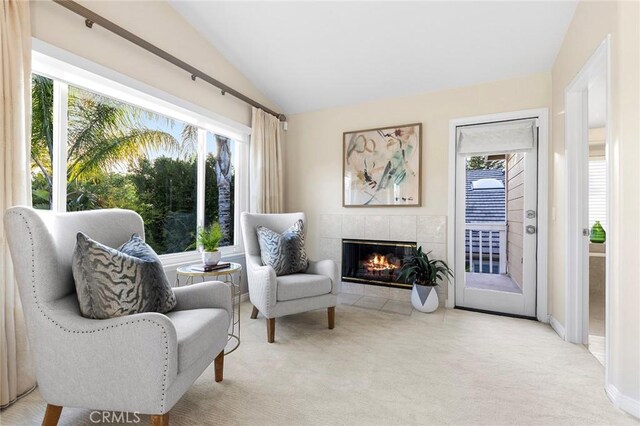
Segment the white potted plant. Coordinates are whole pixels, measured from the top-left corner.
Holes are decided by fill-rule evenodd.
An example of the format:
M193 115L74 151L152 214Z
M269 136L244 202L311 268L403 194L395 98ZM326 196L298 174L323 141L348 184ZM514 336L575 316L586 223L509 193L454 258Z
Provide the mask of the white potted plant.
M222 238L222 235L220 227L218 223L213 223L212 225L200 229L197 236L197 243L201 250L202 260L203 264L208 266L215 265L220 261L221 255L218 249L219 242Z
M399 272L399 279L413 283L411 299L413 307L417 310L423 312L433 312L438 308L439 304L438 296L435 288L439 281L453 277L453 273L444 261L429 258L430 252L424 253L421 246L417 249L414 249L413 253L405 258L404 262Z

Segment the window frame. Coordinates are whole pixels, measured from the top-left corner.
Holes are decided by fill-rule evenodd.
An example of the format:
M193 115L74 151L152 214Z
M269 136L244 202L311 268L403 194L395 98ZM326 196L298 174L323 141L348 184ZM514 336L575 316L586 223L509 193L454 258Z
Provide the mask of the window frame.
M243 243L239 230L240 212L248 209L249 201L249 144L251 128L222 116L124 75L53 46L33 38L32 51L32 72L54 80L54 114L53 121L54 149L52 201L51 211L66 212L67 166L67 149L60 149L67 146L68 98L69 85L90 91L198 127L197 166L197 227L204 226L205 208L204 198L205 194L206 136L208 132L224 136L234 141L235 155L232 160L235 172L234 211L234 245L220 248L222 258L226 258L244 253ZM165 267L197 260L199 256L198 251L163 254L159 256Z

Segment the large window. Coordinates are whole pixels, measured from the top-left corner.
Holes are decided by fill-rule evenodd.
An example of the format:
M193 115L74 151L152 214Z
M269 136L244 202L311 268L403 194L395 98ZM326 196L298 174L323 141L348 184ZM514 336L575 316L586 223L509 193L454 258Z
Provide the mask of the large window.
M75 211L117 207L134 210L144 218L146 239L158 254L170 254L196 250L195 241L198 227L218 222L223 232L222 246L235 246L235 210L236 144L234 140L197 125L195 119L190 123L109 96L36 74L32 75L32 199L35 208Z

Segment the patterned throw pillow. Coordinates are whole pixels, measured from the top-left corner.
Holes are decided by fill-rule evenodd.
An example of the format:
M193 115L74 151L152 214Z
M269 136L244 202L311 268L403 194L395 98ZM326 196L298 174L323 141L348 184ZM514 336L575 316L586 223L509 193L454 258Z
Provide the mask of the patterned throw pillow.
M103 319L145 312L155 312L166 313L176 305L176 299L157 254L143 240L139 235L133 234L130 240L117 249L106 246L91 239L79 231L72 261L72 270L81 312L83 316L95 319Z
M258 239L261 251L261 257L263 264L273 267L277 276L307 271L308 261L304 246L304 224L302 220L298 220L295 224L281 234L262 226L257 226L257 231Z

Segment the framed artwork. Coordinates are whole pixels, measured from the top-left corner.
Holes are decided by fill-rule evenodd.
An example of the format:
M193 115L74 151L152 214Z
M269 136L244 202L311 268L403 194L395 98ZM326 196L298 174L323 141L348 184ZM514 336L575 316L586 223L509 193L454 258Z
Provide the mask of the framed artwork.
M343 133L343 207L421 206L421 143L422 127L421 123L347 132Z

